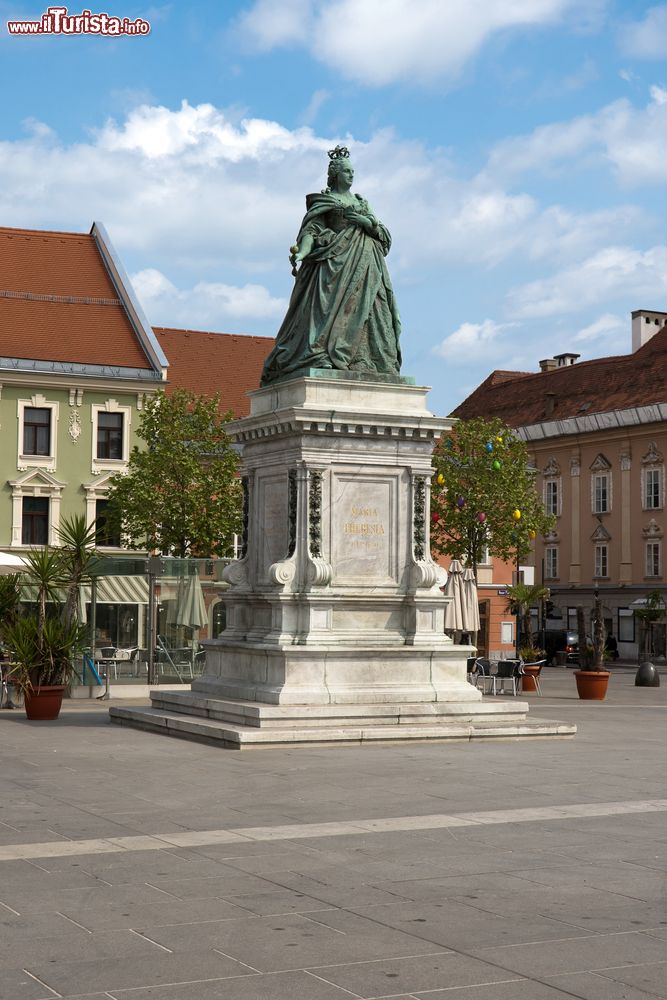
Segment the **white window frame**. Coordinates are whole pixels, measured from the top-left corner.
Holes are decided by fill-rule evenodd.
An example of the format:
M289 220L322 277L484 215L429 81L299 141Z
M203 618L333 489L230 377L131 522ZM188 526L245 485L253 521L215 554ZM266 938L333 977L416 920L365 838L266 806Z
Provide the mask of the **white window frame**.
M44 469L51 472L55 471L57 462L57 449L59 406L58 401L48 400L43 394L37 393L29 399L17 399L18 438L17 443L17 471L24 471L35 468ZM51 411L50 426L50 437L49 454L45 456L23 454L25 411L28 408L47 409Z
M605 579L609 578L609 546L605 543L598 543L595 545L594 560L594 578Z
M591 487L592 511L595 514L601 514L610 513L612 508L611 499L612 501L612 494L611 490L612 484L612 480L610 471L596 472L592 474ZM606 481L605 491L606 495L606 506L598 506L598 483L601 484L602 480Z
M652 540L645 543L645 577L648 578L662 577L662 547L660 541Z
M109 472L100 476L92 482L84 485L83 488L86 494L86 522L88 527L92 527L96 519L96 504L98 500L108 500L109 485L114 473ZM113 546L98 546L98 548L104 548L106 552L113 551L124 551L126 547L125 543L126 541L125 537L121 532L121 544L119 547Z
M558 563L558 547L554 546L547 546L544 551L545 565L545 579L553 580L554 579L558 579L558 572L559 568Z
M132 407L120 405L117 400L112 398L108 400L103 404L91 404L92 440L91 470L94 475L109 471L120 471L125 469L129 460L130 446L130 436ZM120 413L123 417L122 453L121 459L113 459L97 458L97 451L98 419L100 413Z
M62 493L66 484L57 480L45 470L30 470L17 479L9 482L12 492L12 536L10 546L14 548L26 548L22 540L23 518L23 497L40 497L49 499L49 515L48 544L54 546L59 544L60 513Z
M661 510L664 505L664 466L659 466L655 465L642 468L641 479L642 501L642 509L646 511ZM653 500L653 495L649 496L649 481L655 477L657 480L657 503L649 503L649 500Z
M546 513L557 517L561 515L562 509L562 481L561 477L549 477L544 480L543 487L543 502Z

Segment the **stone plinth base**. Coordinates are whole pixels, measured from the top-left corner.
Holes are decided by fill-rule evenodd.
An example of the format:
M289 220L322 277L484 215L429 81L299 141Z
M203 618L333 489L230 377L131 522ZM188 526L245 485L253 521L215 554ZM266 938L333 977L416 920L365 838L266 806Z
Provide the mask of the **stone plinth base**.
M516 699L442 703L324 706L272 706L238 699L228 700L175 691L153 692L151 708L112 707L109 714L112 722L180 738L203 742L230 749L420 742L463 740L467 741L479 738L566 737L575 735L576 726L555 721L526 719L528 705Z
M235 643L222 639L206 643L207 670L205 675L192 683L193 692L211 697L234 698L276 705L307 705L366 704L476 701L482 695L466 681L466 659L471 653L469 646L427 649L412 646L366 647L360 644L353 648L331 645L315 647L295 646L277 648L245 643Z

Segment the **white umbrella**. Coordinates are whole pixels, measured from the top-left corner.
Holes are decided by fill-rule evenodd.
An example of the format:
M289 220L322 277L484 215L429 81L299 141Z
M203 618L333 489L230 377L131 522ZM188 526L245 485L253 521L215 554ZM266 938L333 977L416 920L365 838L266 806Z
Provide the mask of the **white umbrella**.
M480 621L478 595L473 569L468 566L463 573L464 611L464 619L465 623L463 630L474 635L479 631L481 625Z
M194 629L198 629L205 625L208 619L201 585L198 574L192 574L179 592L174 623Z
M449 631L466 629L465 620L463 574L463 568L458 560L453 559L449 568L449 575L444 592L445 597L449 599L445 609L444 628Z
M12 553L0 552L0 575L9 575L19 573L25 570L27 566L27 562L22 556Z

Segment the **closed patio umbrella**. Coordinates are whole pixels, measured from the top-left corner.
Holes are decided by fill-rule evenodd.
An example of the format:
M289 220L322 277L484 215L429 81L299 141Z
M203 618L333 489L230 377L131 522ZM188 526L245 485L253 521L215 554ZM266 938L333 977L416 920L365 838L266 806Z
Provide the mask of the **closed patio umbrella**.
M201 583L197 574L193 574L187 578L182 587L179 586L179 590L175 615L175 623L197 630L207 623L207 615Z
M194 573L185 580L180 582L179 587L175 618L176 624L197 630L207 624L208 618L202 589L198 573ZM196 642L193 630L191 649L191 660L193 674L194 670L196 647Z
M472 568L467 567L463 573L464 613L464 623L463 630L474 635L479 631L480 627L479 603L476 582Z
M444 626L447 631L460 631L466 628L465 621L463 575L463 568L460 562L454 558L449 568L449 574L444 593L445 597L450 599L445 609L445 615Z

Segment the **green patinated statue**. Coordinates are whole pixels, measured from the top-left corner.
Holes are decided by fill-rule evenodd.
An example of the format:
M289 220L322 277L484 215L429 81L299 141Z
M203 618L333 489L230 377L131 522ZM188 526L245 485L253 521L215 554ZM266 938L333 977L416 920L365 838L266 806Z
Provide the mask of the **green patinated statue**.
M327 190L306 196L307 210L290 257L296 280L286 316L277 335L275 346L265 363L261 385L310 369L329 369L395 376L400 374L401 355L399 345L400 321L389 276L384 259L390 248L391 238L387 228L379 222L365 199L350 190L354 174L347 148L338 146L330 153Z

